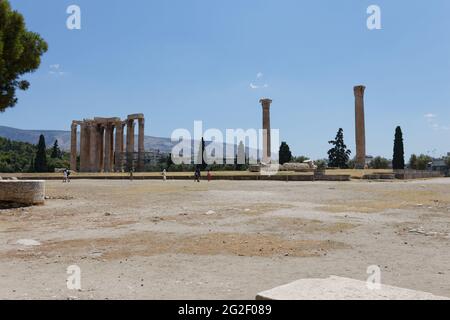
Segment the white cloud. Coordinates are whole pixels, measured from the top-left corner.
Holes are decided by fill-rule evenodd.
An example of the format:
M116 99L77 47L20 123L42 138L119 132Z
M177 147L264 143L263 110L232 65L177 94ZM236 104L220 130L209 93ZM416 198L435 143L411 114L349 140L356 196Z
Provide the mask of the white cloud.
M61 65L59 64L53 64L49 66L50 70L47 72L51 75L56 76L63 76L67 74L67 73L62 70L61 69Z
M263 84L255 84L255 82L251 82L249 86L253 90L264 88L268 88L270 86L267 83ZM259 82L264 76L265 75L261 72L258 72L256 75L256 82Z
M436 131L446 131L450 130L450 126L445 125L441 125L438 121L438 116L435 114L432 113L428 113L424 115L424 117L431 128Z

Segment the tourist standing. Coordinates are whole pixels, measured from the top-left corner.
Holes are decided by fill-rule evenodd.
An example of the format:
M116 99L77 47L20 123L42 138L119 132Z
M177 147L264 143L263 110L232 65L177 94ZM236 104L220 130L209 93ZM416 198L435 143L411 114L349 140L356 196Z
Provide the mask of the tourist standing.
M166 169L163 169L162 173L163 179L163 181L166 181L167 179L167 174Z
M66 169L67 171L67 175L66 180L69 184L70 182L70 176L71 172L70 169Z
M63 183L67 182L67 169L64 169L63 174Z
M207 175L208 182L210 182L212 179L212 175L210 171L211 170L208 170Z

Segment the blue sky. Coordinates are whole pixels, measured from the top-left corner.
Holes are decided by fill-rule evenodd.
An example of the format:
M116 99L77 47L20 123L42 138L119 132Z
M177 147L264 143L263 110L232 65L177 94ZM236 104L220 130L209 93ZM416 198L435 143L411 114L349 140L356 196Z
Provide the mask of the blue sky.
M347 144L354 153L354 108L353 85L366 84L366 129L368 154L391 157L395 126L401 125L404 131L406 154L423 153L438 156L450 150L450 1L318 0L314 1L288 0L132 0L128 1L104 0L43 0L35 1L11 0L11 5L25 16L28 28L41 34L49 44L49 51L43 58L40 69L27 77L32 83L28 91L19 93L19 105L1 114L0 124L25 129L69 129L71 120L99 116L123 116L141 111L146 117L146 135L169 137L175 128L193 129L193 120L202 120L206 128L259 128L261 124L261 108L258 102L261 97L272 97L272 127L280 129L281 140L286 140L295 154L323 158L329 148L327 141L334 137L338 128L343 127ZM73 3L82 9L82 30L66 29L66 8ZM372 4L380 5L382 16L382 30L367 30L367 7Z

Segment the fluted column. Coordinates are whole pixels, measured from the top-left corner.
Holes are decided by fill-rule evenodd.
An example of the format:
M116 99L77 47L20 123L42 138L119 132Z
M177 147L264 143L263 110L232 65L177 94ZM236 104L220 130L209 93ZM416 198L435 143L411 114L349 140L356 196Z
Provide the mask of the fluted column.
M131 169L133 165L134 147L134 120L128 120L127 123L127 144L126 148L127 158L127 170Z
M262 104L263 116L263 121L262 125L263 131L263 152L262 161L265 163L270 163L271 157L271 137L270 114L270 108L272 101L273 100L267 99L261 99L260 102Z
M85 121L83 121L80 127L80 172L86 172L90 171L90 125Z
M99 155L98 148L98 131L97 124L93 121L90 125L90 172L98 172L99 168L98 163L99 165L98 156Z
M117 122L115 128L116 132L115 141L115 171L119 172L123 170L122 166L123 144L123 130L124 126L121 122Z
M104 134L105 128L103 125L99 125L97 128L97 132L98 150L98 170L96 171L104 171Z
M104 171L106 172L110 172L111 170L111 155L112 137L112 126L111 124L107 124L105 128L104 139L105 143L104 144Z
M144 130L145 122L144 118L140 118L138 121L139 128L138 135L138 171L143 171L144 169L144 151L145 153L144 146Z
M76 171L77 169L77 129L78 125L76 123L72 123L71 128L71 147L70 164L70 168L72 171Z
M364 98L365 86L354 86L355 104L355 127L356 149L356 160L355 167L362 170L365 166L366 151L365 130L365 125L364 102Z

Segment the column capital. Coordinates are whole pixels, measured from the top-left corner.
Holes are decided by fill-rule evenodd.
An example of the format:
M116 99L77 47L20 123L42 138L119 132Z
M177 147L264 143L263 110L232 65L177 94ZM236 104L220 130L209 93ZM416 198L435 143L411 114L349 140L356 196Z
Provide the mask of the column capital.
M363 97L364 95L364 94L366 87L362 85L357 85L359 86L354 86L354 93L355 97Z
M262 98L264 99L260 99L260 101L259 101L262 105L263 108L270 108L272 101L273 100L266 98Z

